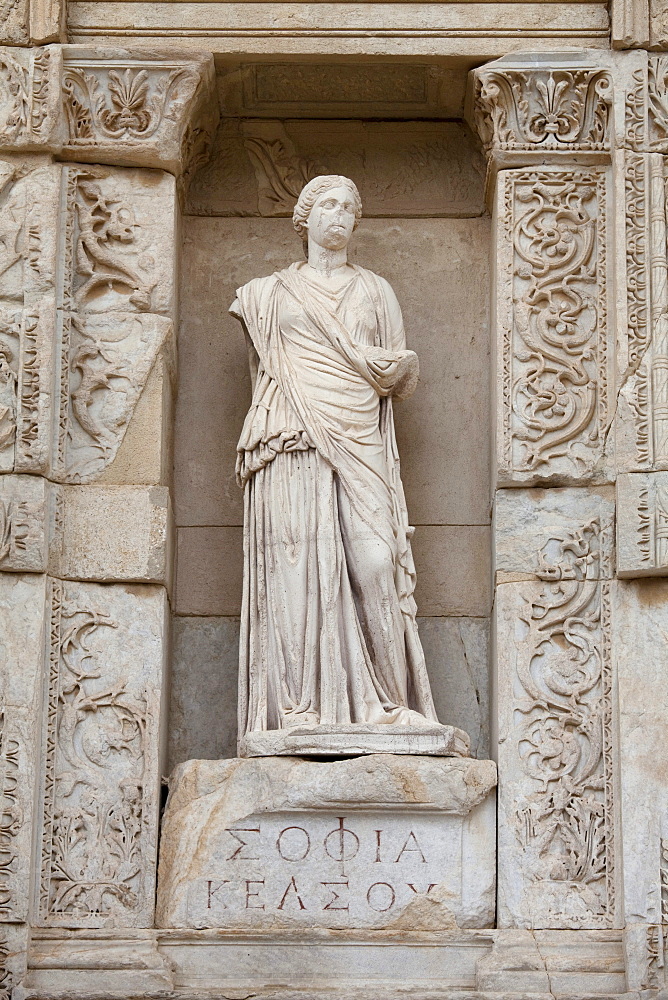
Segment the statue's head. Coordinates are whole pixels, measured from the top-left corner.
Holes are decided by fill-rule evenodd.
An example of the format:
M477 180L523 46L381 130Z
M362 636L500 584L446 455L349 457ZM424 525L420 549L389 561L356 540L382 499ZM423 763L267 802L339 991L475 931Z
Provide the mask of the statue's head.
M293 214L293 224L295 229L305 243L312 240L324 249L341 250L346 246L362 215L362 206L358 189L351 179L338 175L322 175L313 179L302 189Z

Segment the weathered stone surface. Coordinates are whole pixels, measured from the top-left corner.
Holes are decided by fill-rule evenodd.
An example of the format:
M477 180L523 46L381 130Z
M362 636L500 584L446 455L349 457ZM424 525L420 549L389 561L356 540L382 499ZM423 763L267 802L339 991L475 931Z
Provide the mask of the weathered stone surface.
M178 527L177 532L177 558L176 613L180 615L231 616L239 615L241 608L243 565L243 548L242 527Z
M153 914L164 718L162 712L169 635L165 589L149 585L75 583L54 581L49 584L48 699L43 718L44 769L50 780L45 784L42 807L38 909L34 919L39 925L75 927L151 927Z
M535 581L498 585L495 598L494 637L497 704L499 783L499 926L601 928L611 927L616 915L615 848L613 798L613 662L611 646L611 605L612 533L603 529L604 518L586 518L578 529L564 530L555 539L548 519L544 543L536 554Z
M121 485L168 485L172 478L173 399L175 390L172 366L165 355L159 357L149 373L114 458L103 469L95 480L98 484Z
M193 758L219 759L236 756L237 730L237 697L239 662L239 619L220 617L186 617L174 616L172 630L172 656L169 723L168 728L168 772L172 771L176 765Z
M497 585L522 579L535 579L565 539L583 538L587 525L595 523L597 532L603 534L605 553L608 560L612 553L615 507L613 486L596 488L528 489L498 490L495 495L493 533L495 581ZM587 573L590 578L611 577L610 564L603 565L597 556L588 560ZM573 561L579 554L573 549Z
M50 573L61 578L106 582L131 581L171 585L173 522L168 488L164 487L94 486L61 486L58 491L59 515L51 548Z
M451 617L418 617L419 632L424 651L438 718L442 723L459 727L469 735L471 743L471 756L484 759L489 757L489 620L484 618Z
M42 572L46 571L50 504L52 497L49 483L41 477L29 476L1 475L0 480L0 570L20 572Z
M496 779L494 763L381 756L329 763L306 762L290 758L216 762L193 761L178 767L173 775L162 840L158 912L159 926L275 928L309 926L349 928L377 927L411 930L486 925L493 915L493 789Z
M93 481L113 461L132 417L133 412L158 355L170 336L172 322L164 317L111 312L105 315L92 315L82 319L72 319L66 334L69 344L69 398L67 407L61 406L57 451L58 457L54 477L62 481L76 483ZM143 442L146 448L159 448L159 440Z
M616 483L617 517L617 574L624 578L668 575L668 473L663 472L624 474L619 475Z
M617 675L619 713L620 807L623 836L618 849L624 875L623 904L624 921L630 925L643 925L637 938L630 944L635 980L658 981L660 954L652 955L651 925L667 924L668 914L668 829L665 808L668 777L668 755L663 735L668 705L664 675L664 654L668 622L668 581L662 580L617 581L614 591L613 646Z

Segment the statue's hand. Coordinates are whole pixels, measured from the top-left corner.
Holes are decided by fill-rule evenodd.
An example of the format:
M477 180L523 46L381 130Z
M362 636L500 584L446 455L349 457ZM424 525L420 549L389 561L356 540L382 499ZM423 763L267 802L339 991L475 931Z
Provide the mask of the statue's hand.
M416 353L409 350L394 352L375 347L366 349L365 356L368 369L386 394L391 394L400 400L409 397L414 392L419 376L419 363Z

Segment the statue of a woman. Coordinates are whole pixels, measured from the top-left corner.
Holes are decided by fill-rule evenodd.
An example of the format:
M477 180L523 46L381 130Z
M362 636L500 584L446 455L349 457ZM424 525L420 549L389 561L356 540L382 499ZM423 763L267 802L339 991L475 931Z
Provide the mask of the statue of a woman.
M240 287L230 312L242 321L250 341L254 397L238 444L237 477L245 492L244 539L244 582L240 652L239 735L316 726L349 729L351 724L439 728L416 624L415 573L393 421L392 398L410 396L417 382L417 356L406 348L400 305L386 280L347 260L347 245L361 217L361 202L355 183L342 176L319 176L304 187L294 211L293 226L308 244L307 260Z

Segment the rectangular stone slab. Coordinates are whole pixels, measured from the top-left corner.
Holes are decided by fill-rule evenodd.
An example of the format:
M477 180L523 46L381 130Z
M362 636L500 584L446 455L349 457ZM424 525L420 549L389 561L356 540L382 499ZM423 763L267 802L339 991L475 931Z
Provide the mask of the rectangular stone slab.
M158 927L221 928L260 931L293 928L376 929L429 931L493 926L495 903L495 764L489 761L381 754L332 762L279 758L190 761L178 766L170 780L170 795L163 825L158 897Z

